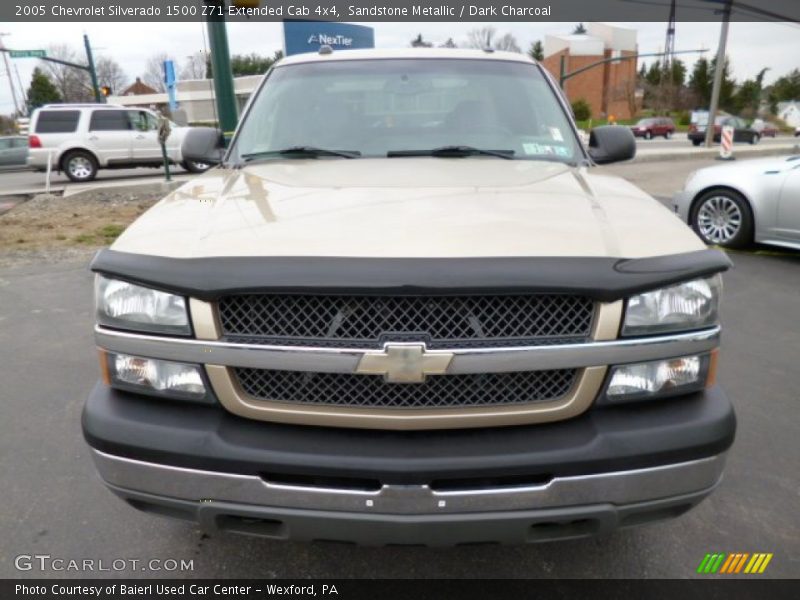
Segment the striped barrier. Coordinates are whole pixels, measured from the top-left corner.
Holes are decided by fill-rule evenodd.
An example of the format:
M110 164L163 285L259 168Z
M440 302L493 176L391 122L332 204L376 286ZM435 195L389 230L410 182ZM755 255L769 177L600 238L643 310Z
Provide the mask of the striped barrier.
M722 126L721 135L720 158L724 160L733 160L733 149L734 129L731 125Z

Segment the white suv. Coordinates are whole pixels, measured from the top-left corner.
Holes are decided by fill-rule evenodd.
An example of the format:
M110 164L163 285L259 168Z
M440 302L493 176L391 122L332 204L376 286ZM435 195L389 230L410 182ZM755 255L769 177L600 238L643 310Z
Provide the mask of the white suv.
M34 111L31 120L29 142L28 166L41 171L47 169L48 159L53 169L63 171L72 181L83 182L93 180L100 168L160 167L163 163L162 151L158 139L159 116L151 111L138 108L127 108L117 105L79 104L60 104L45 106ZM167 144L167 153L171 162L182 166L192 172L202 172L210 167L206 164L183 160L181 150L182 141L190 127L178 127L173 122Z

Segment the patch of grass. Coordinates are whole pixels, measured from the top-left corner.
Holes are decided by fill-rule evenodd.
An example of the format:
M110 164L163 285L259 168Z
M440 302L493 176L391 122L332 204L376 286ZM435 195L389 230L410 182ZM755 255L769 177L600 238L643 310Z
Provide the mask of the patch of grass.
M104 238L109 242L115 240L118 236L122 234L126 227L116 224L109 224L97 230L96 229L96 233Z
M75 243L81 244L106 245L110 244L125 230L125 226L114 224L109 224L96 229L92 232L80 234L73 239Z
M81 234L75 237L74 241L79 244L95 244L96 240L94 234L88 234L84 233L86 234Z

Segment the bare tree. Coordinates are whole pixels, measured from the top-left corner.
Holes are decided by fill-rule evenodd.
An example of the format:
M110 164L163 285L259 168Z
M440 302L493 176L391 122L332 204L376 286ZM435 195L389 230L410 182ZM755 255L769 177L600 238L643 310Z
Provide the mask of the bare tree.
M120 65L113 58L102 56L96 62L96 69L98 85L111 87L112 94L119 94L127 85L129 80L126 74Z
M515 37L510 33L506 33L495 41L494 47L496 50L521 53L522 51Z
M208 67L206 57L203 52L198 51L187 57L180 72L181 79L205 79L207 74Z
M522 52L515 38L512 34L508 33L498 37L496 29L491 26L484 27L471 30L467 33L467 39L465 46L470 48L483 49L492 48L497 50L501 50L515 52Z
M166 53L162 52L153 55L147 60L144 72L141 78L144 83L153 88L159 92L166 92L166 87L164 80L164 70L163 63L168 60L174 60L171 56Z
M465 46L469 48L484 49L492 47L492 42L496 34L496 29L490 25L485 27L468 30Z
M48 76L55 86L64 102L81 102L93 100L93 96L89 74L85 70L47 61L40 61L40 69ZM62 44L48 46L47 55L52 58L79 64L85 64L85 58L67 45Z

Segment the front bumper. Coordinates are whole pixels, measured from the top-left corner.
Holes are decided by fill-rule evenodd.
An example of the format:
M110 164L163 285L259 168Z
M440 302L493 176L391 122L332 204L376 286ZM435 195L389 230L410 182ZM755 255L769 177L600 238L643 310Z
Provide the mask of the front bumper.
M97 385L86 405L82 425L99 473L109 488L136 508L159 514L199 521L207 530L225 530L280 539L330 540L368 544L414 544L443 545L490 542L519 543L587 536L626 526L677 516L701 501L720 482L725 452L734 439L735 419L730 403L719 388L678 399L639 406L596 408L574 419L550 424L493 429L402 432L292 426L245 420L215 408L193 407L138 397Z
M695 192L684 189L674 193L672 200L672 206L675 213L683 222L688 224L689 220L689 213L691 208L691 204L694 197Z
M689 510L709 494L721 479L725 455L659 467L582 476L555 478L542 485L437 492L426 485L385 485L373 491L273 484L261 477L185 469L127 459L93 451L94 461L107 486L130 505L143 511L199 522L207 531L228 531L261 537L307 541L330 541L375 545L397 544L446 545L485 543L524 543L583 537L609 532L615 529L675 517Z

